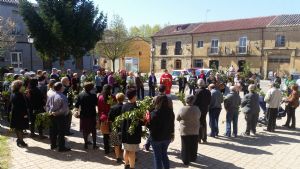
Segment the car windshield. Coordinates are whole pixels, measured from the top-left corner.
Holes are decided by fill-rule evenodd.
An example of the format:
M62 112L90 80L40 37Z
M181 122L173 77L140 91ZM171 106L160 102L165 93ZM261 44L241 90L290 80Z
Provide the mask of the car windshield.
M300 75L297 74L296 76L294 73L293 77L293 81L294 80L300 79Z
M181 73L185 74L183 75L188 75L188 72L186 71L173 71L172 74L172 76L180 76Z

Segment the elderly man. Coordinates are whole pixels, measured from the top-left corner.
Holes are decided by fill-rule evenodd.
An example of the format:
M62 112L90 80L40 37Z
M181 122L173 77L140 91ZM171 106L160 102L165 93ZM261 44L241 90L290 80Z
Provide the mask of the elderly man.
M226 116L226 131L225 136L230 137L231 137L231 122L233 126L233 136L236 137L237 137L237 128L239 111L239 107L241 103L241 99L237 91L235 86L231 86L230 88L230 92L226 97L224 100L224 106L227 113Z
M207 143L207 125L206 118L209 106L211 99L211 95L210 91L206 89L205 79L199 79L197 82L197 84L199 88L200 89L196 90L195 99L194 105L199 107L200 111L201 111L200 124L199 134L198 141L200 144L202 140L204 142L202 143Z
M50 76L50 79L55 79L57 83L58 82L59 82L60 75L59 77L58 70L56 68L52 68L52 72Z
M256 134L256 127L259 115L260 110L259 103L259 96L255 91L256 87L254 84L250 84L248 88L249 92L250 93L246 94L242 100L241 106L243 111L245 115L245 119L247 123L246 126L246 131L244 134L248 136L250 135L250 131L252 131L253 134Z
M223 96L221 92L216 88L215 84L210 84L209 87L209 89L211 93L211 99L209 107L209 117L210 123L209 123L211 128L211 132L210 136L213 137L218 136L219 130L218 126L219 116L221 111L222 105L221 105L223 101Z
M70 82L68 78L69 77L63 77L61 80L61 82L64 88L63 94L67 97L68 105L71 110L73 106L73 99L74 99L72 95L69 94L70 86ZM67 117L67 120L66 135L72 135L75 133L70 132L72 118L72 114L70 112Z
M282 99L282 95L279 89L280 85L281 84L275 83L274 82L271 86L271 89L268 90L264 99L267 104L266 107L267 105L268 118L267 116L268 122L267 130L270 132L275 132L276 122L277 115L278 113L278 109L280 106L281 101Z
M50 137L51 143L51 148L52 150L58 147L56 143L57 141L57 135L58 137L58 142L59 152L61 152L70 151L71 149L65 147L65 138L66 121L66 117L69 113L68 101L66 96L63 94L64 88L62 83L58 82L54 84L54 87L55 93L48 98L46 106L47 110L47 111L51 113Z

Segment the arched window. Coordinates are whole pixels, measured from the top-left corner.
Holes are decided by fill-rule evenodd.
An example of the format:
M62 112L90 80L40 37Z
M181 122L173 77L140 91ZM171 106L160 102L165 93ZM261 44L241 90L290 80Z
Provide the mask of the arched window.
M175 69L181 69L181 60L175 60Z

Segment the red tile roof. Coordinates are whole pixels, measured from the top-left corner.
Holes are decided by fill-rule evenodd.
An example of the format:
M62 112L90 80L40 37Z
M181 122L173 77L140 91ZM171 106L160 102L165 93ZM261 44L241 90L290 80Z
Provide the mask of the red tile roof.
M198 27L193 33L199 33L218 32L222 31L241 30L250 29L261 28L265 27L277 17L275 16L269 16L265 17L261 17L244 19L230 20L225 21L209 22L203 24Z
M202 24L200 23L190 23L192 24L187 24L171 25L166 27L159 31L160 32L155 33L154 37L159 36L173 35L186 34L191 33L200 25Z

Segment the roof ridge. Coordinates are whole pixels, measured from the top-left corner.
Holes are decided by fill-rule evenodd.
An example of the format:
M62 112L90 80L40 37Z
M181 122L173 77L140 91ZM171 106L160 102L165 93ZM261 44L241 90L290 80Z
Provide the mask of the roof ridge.
M268 18L272 17L276 17L279 15L272 15L268 16L263 16L255 17L247 18L233 19L224 20L214 21L204 22L207 23L212 23L225 22L234 21L243 20L258 19Z

